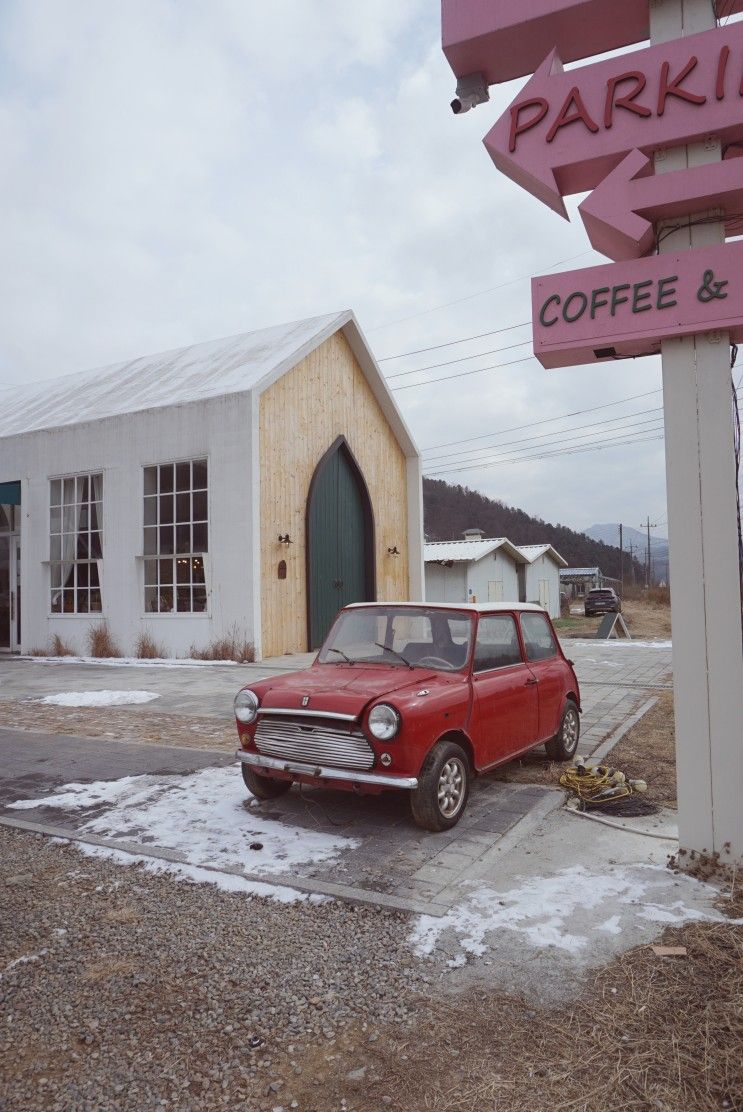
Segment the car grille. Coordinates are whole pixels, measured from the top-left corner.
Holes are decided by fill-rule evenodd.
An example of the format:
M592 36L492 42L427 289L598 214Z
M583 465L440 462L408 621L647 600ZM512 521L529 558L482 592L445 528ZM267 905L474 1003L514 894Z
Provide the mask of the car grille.
M366 770L372 769L374 762L374 753L363 733L345 728L323 724L310 724L289 719L273 718L259 718L254 740L258 752L266 755L333 767Z

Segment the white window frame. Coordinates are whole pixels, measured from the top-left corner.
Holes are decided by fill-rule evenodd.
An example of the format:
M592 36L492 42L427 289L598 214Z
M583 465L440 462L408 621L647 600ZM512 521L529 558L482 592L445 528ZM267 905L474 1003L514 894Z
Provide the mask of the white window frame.
M104 613L103 570L104 546L104 468L99 468L48 477L48 496L49 580L47 594L48 616L52 618L92 618L99 621ZM90 555L91 533L100 534L100 556ZM64 590L73 591L74 610L64 610ZM71 565L74 586L65 588L64 569L65 565ZM88 556L78 556L78 548L81 538L88 535ZM74 537L74 552L70 552L66 559L64 554L65 537ZM65 529L66 511L70 511L77 519L74 529ZM100 506L96 529L90 529L92 514L91 507L95 505ZM87 591L88 610L78 609L80 591ZM88 485L87 500L77 500L81 484L86 481ZM60 502L52 502L53 483L60 483ZM100 609L91 609L91 598L95 590L100 597ZM59 529L52 531L52 514L55 509L59 511ZM61 593L61 609L53 609L52 599L55 592ZM68 482L73 484L74 502L65 502ZM100 498L93 498L93 479L100 479ZM87 584L79 583L79 569L87 567ZM90 586L91 570L94 566L98 582L97 586ZM60 554L56 556L54 539L60 537ZM55 585L55 571L60 568L60 585ZM86 522L85 528L80 528L83 517Z
M207 618L211 616L210 566L209 551L210 544L211 504L210 490L211 462L208 453L195 453L185 458L170 459L142 464L141 511L142 515L141 534L143 542L141 591L140 596L143 616L148 619ZM161 495L173 494L172 522L161 520ZM161 528L173 528L173 552L160 552ZM190 504L189 518L178 521L177 495L188 495ZM199 486L194 489L193 464L206 464L206 487ZM204 525L206 530L206 543L203 549L194 552L194 526ZM185 465L190 467L190 487L178 489L177 468ZM189 529L189 551L178 552L178 536L177 531L178 526ZM194 516L194 494L205 494L206 518ZM174 467L172 491L161 489L162 468ZM189 609L178 609L178 587L188 587L191 596ZM190 561L191 565L188 582L177 583L179 561ZM172 592L172 609L149 609L154 596L160 605L168 596L168 592ZM195 590L204 588L204 609L193 609ZM157 491L149 490L147 472L151 469L156 471ZM163 564L171 564L171 582L162 577ZM156 552L150 552L152 538L145 531L150 529L155 529ZM197 562L203 575L203 583L193 578L198 573ZM151 509L147 501L154 503L155 519L153 523Z

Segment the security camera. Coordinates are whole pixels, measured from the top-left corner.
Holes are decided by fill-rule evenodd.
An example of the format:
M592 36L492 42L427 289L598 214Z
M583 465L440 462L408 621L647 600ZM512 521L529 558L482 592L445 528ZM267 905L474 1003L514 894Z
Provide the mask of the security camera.
M489 89L483 73L474 73L461 78L457 82L455 99L451 103L451 108L454 114L461 114L480 104L489 101Z

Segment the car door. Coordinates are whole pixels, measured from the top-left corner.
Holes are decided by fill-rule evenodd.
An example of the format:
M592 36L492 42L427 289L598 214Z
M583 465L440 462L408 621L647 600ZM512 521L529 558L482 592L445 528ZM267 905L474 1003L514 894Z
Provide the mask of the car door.
M485 768L505 760L536 742L538 729L538 687L530 668L523 660L515 618L510 612L480 616L478 624L473 661L473 720L472 737L475 748L475 763L478 768Z
M538 741L546 740L557 732L562 712L565 693L565 665L549 620L545 614L538 612L521 612L520 619L526 658L537 681L539 716Z

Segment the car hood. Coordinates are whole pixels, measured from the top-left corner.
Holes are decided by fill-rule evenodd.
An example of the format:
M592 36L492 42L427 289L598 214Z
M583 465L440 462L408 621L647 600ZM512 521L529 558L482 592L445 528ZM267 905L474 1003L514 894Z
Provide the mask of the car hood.
M424 684L430 685L440 679L440 673L427 669L388 668L334 665L317 665L310 669L287 676L279 677L249 686L259 695L261 706L267 709L305 710L358 715L369 702L384 696L400 695L415 691Z

